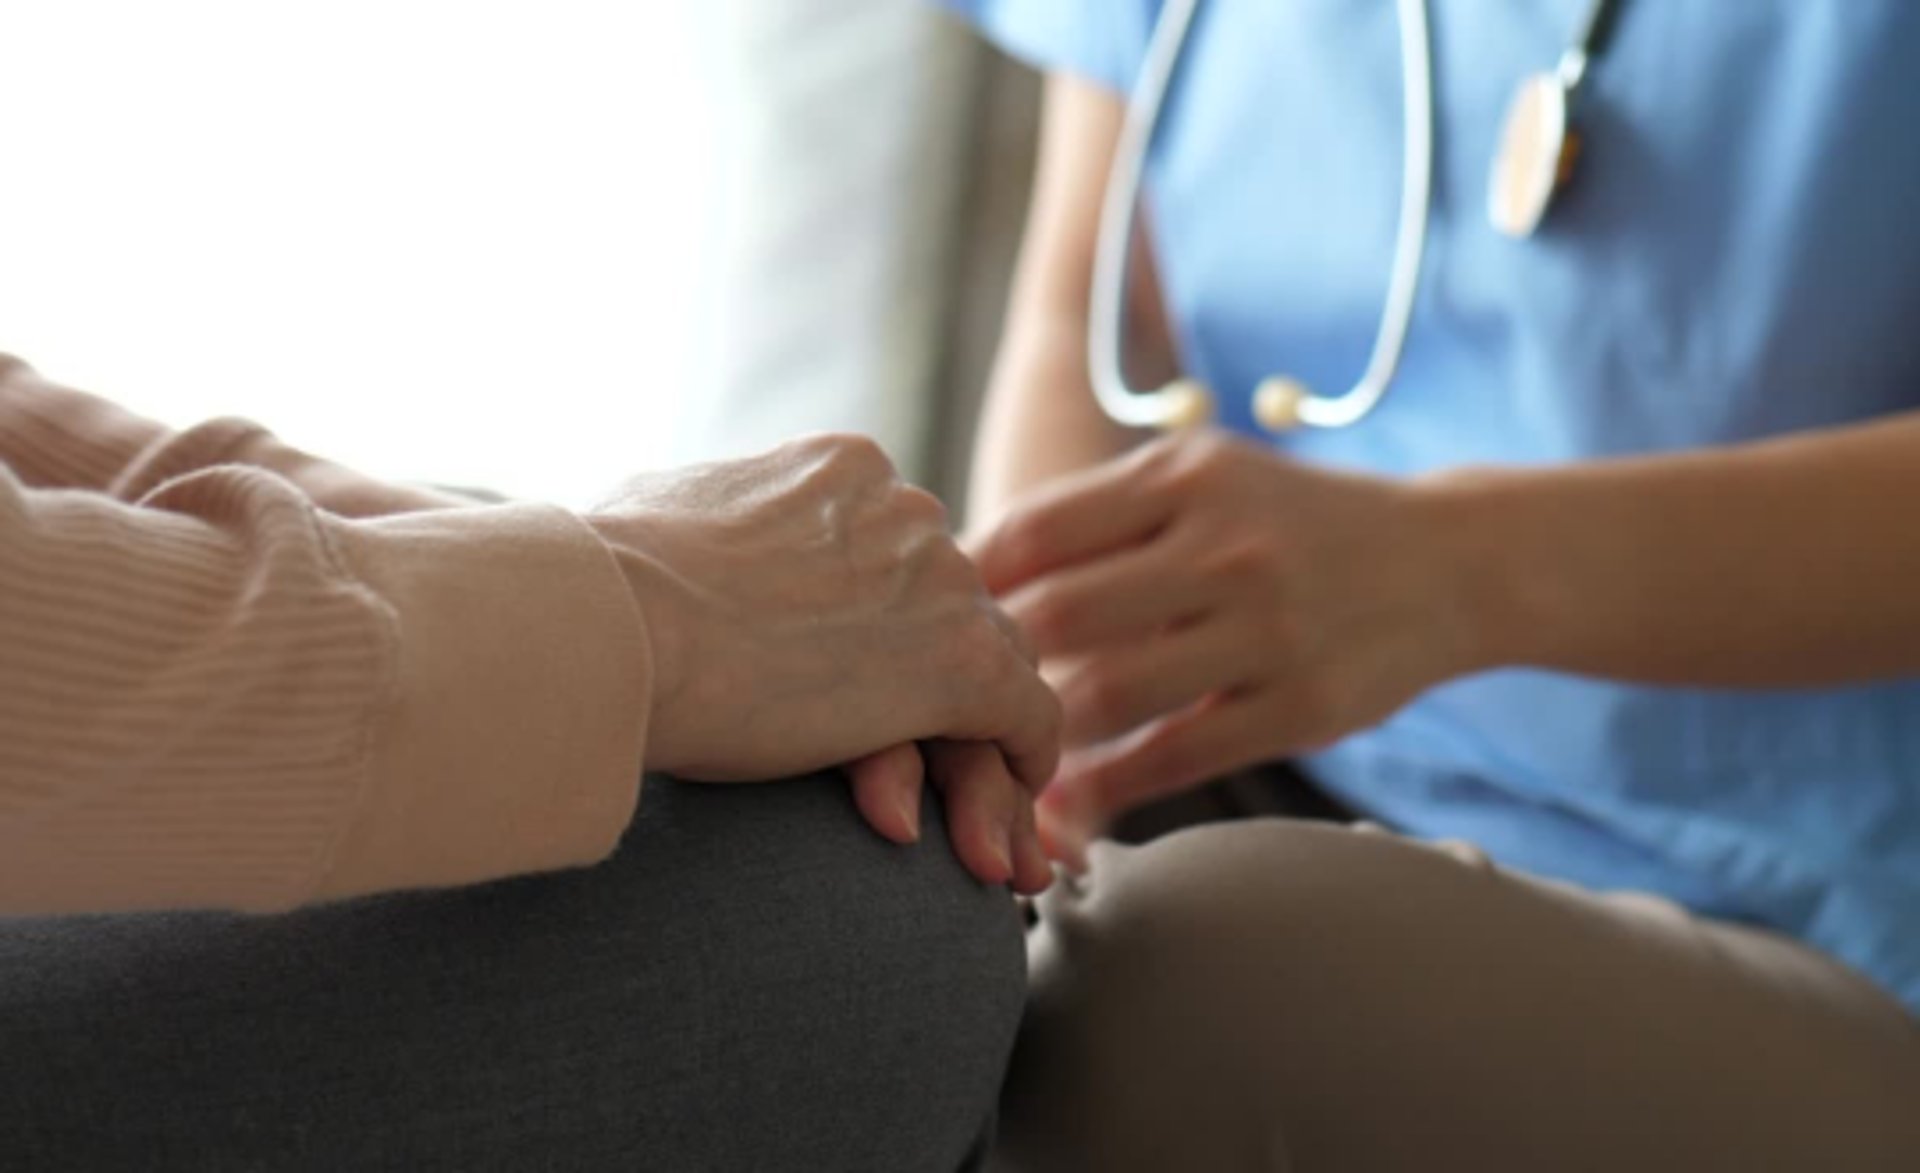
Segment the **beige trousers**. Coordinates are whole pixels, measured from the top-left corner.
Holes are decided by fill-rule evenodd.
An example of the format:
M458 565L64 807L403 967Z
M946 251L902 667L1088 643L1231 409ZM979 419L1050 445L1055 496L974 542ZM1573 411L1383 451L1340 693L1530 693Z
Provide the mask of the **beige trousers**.
M1139 848L1096 846L1090 873L1042 897L1029 943L1030 1005L1007 1088L997 1168L1016 1173L1071 1171L1629 1170L1920 1170L1920 1024L1868 981L1796 942L1768 933L1697 919L1651 896L1597 895L1492 867L1472 849L1428 846L1379 832L1265 818L1190 830Z

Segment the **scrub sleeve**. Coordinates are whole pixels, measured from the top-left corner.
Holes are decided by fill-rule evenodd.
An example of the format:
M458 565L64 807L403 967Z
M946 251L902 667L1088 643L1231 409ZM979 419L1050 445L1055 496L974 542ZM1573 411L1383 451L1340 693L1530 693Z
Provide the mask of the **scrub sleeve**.
M1143 59L1159 4L1148 0L935 0L936 4L970 22L1005 51L1040 70L1069 72L1122 93L1129 91Z

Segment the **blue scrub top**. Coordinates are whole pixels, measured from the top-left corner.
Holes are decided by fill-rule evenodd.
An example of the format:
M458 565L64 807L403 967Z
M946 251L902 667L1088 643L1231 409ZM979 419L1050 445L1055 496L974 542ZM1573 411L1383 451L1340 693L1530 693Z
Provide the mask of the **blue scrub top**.
M1302 460L1396 476L1459 465L1555 462L1722 444L1920 408L1920 7L1914 0L1624 0L1615 39L1590 76L1580 115L1586 142L1580 172L1534 240L1503 239L1486 222L1488 172L1506 105L1522 76L1554 66L1589 0L1431 0L1437 135L1429 250L1401 373L1379 411L1352 429L1291 435L1281 447ZM1709 914L1775 926L1844 959L1920 1011L1920 679L1840 690L1753 692L1652 688L1510 669L1451 683L1308 764L1318 779L1356 807L1415 835L1466 837L1511 866L1593 887L1654 890ZM1214 0L1204 3L1150 163L1150 198L1162 275L1189 365L1221 393L1226 425L1252 433L1248 397L1264 375L1284 371L1334 393L1358 378L1380 317L1394 241L1403 150L1398 25L1389 0ZM1126 90L1143 58L1159 0L946 0L1019 56ZM1785 564L1752 567L1755 575L1797 573Z

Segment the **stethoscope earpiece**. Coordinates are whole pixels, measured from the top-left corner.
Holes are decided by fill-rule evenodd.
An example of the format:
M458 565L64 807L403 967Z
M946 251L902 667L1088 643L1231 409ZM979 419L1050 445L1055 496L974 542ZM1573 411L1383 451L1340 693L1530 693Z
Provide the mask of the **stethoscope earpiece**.
M1159 393L1165 413L1165 421L1161 426L1163 430L1174 431L1200 427L1212 422L1215 416L1215 396L1204 383L1195 378L1181 378L1165 386Z
M1164 431L1177 431L1204 426L1212 422L1216 414L1216 398L1211 389L1198 379L1188 377L1174 380L1157 391L1134 396L1141 405L1152 404L1157 417L1153 425ZM1268 433L1280 436L1308 425L1309 405L1316 399L1309 386L1298 379L1286 376L1272 376L1260 383L1252 400L1252 413L1257 424Z
M1141 405L1152 404L1157 418L1152 425L1164 431L1179 431L1202 427L1214 421L1216 414L1216 397L1206 384L1195 378L1183 377L1167 384L1156 391L1133 396ZM1298 379L1274 375L1261 383L1252 401L1253 416L1260 427L1273 435L1282 435L1304 425L1303 409L1313 397L1310 388Z
M1257 387L1252 404L1255 421L1268 432L1279 436L1303 426L1303 410L1306 403L1313 398L1311 389L1300 380L1285 376L1274 376L1266 379Z

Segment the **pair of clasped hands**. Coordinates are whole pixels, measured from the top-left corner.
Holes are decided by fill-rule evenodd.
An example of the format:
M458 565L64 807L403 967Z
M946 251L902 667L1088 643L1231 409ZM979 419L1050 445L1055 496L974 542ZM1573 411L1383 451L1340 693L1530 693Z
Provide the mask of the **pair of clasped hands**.
M653 643L656 682L647 767L694 781L745 782L844 768L862 816L885 838L916 842L924 789L940 794L955 854L979 880L1031 894L1050 884L1053 860L1080 866L1085 843L1121 811L1252 763L1319 746L1381 718L1454 669L1448 642L1432 622L1426 579L1395 483L1312 470L1221 434L1195 433L1155 440L1111 462L1045 485L980 534L957 540L937 499L903 482L875 444L851 437L810 437L755 458L640 477L588 518L611 543L638 597Z

